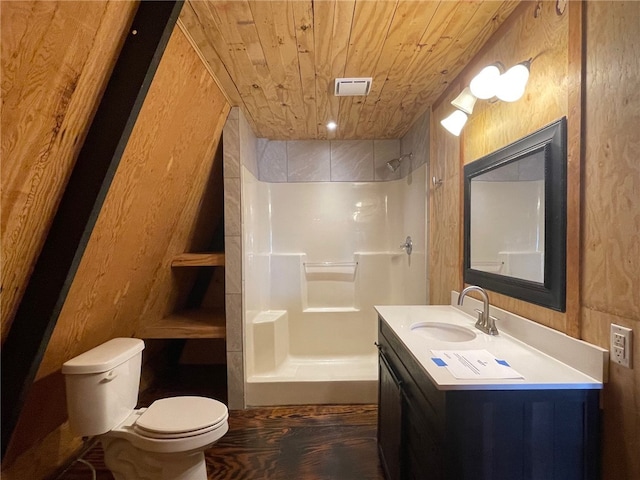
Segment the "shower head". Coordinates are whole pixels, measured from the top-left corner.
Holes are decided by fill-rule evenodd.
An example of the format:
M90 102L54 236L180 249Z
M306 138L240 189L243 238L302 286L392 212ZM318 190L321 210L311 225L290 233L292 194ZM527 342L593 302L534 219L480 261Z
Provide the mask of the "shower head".
M408 154L401 155L400 157L391 160L386 163L387 166L391 172L395 172L400 166L401 162L406 158L412 158L412 153L408 153Z

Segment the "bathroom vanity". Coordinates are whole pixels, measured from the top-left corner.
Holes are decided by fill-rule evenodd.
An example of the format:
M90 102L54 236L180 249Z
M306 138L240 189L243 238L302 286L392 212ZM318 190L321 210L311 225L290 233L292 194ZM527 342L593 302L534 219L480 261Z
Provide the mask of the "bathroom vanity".
M568 355L584 355L588 364L584 368L591 376L519 340L505 331L495 338L474 329L475 318L452 306L376 307L379 315L379 419L378 442L381 460L388 480L406 479L479 480L526 479L563 480L599 478L599 394L603 381L597 377L607 359L607 352L541 326L520 324L512 318L501 317L492 307L491 313L499 318L498 325L534 339L536 329L542 328L542 341L562 350ZM481 379L460 379L451 374L434 352L471 350L488 352L520 374L522 378ZM415 328L431 322L441 329ZM576 341L574 352L566 345ZM563 337L549 340L555 333Z

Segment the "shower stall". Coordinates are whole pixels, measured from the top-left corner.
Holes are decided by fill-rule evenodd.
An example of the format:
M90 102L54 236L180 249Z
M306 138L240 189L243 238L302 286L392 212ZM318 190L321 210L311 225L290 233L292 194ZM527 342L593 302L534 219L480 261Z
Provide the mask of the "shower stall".
M377 317L373 306L388 304L425 304L427 295L426 274L426 165L422 165L404 178L390 181L362 182L271 183L260 181L246 168L242 166L243 308L245 403L250 406L266 405L326 403L375 403L377 399ZM413 249L410 255L401 247L408 235L413 239Z

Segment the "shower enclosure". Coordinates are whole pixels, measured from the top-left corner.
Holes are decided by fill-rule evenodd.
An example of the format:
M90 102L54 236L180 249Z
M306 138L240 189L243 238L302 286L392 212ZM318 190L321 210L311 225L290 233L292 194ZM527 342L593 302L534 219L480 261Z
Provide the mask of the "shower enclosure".
M245 403L252 406L263 405L321 403L375 403L377 399L377 317L373 306L387 304L426 304L426 259L425 255L426 215L426 165L422 165L405 178L392 181L364 182L271 183L259 181L247 168L242 167L242 194ZM414 242L411 256L401 246L409 234Z

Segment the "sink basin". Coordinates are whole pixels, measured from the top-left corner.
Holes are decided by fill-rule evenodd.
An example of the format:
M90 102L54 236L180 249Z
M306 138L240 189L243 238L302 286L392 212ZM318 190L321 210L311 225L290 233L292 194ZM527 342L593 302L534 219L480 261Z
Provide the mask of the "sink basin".
M476 338L476 333L472 330L465 327L439 322L424 321L413 324L410 328L415 333L430 339L448 342L463 342L470 341Z

